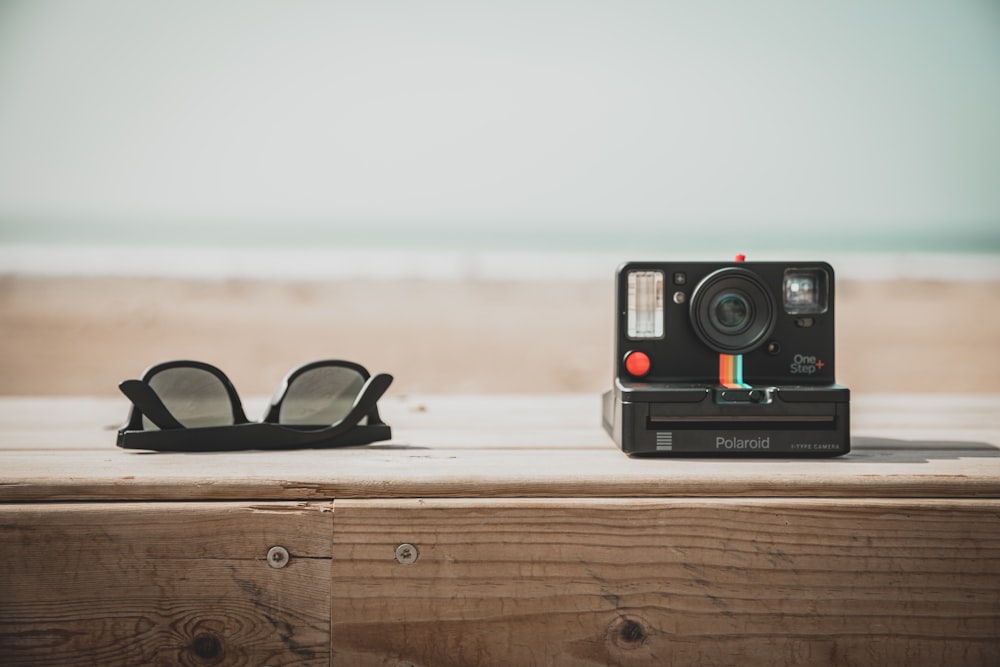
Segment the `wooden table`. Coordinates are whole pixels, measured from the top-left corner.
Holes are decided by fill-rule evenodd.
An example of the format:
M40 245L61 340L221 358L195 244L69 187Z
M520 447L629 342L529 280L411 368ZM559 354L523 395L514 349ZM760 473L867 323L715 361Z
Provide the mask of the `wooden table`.
M389 397L380 410L397 435L393 442L355 449L279 453L157 454L118 450L113 434L127 412L124 399L0 399L0 665L607 665L1000 665L1000 396L857 396L853 403L854 451L845 458L813 461L628 459L601 430L599 396Z

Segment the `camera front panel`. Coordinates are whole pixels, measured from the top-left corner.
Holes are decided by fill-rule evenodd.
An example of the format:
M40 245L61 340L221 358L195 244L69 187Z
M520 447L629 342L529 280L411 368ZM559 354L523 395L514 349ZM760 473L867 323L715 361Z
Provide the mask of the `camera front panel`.
M832 267L822 262L631 262L619 268L617 281L616 344L615 366L618 379L625 383L724 384L737 381L750 385L817 385L834 384L834 276Z

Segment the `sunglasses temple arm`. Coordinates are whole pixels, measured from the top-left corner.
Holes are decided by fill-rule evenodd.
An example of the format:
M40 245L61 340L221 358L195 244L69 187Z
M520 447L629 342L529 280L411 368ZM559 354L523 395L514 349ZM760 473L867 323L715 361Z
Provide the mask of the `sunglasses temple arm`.
M185 428L169 411L152 388L146 383L140 380L126 380L119 384L119 388L138 410L158 427L163 430L180 429Z
M362 388L359 395L345 419L340 421L345 421L350 418L352 427L355 425L375 407L378 401L384 394L393 381L393 376L388 374L377 374L369 379Z
M345 431L355 427L360 421L375 405L391 384L393 380L393 376L386 374L377 374L369 379L363 386L349 412L339 421L331 427L332 430Z

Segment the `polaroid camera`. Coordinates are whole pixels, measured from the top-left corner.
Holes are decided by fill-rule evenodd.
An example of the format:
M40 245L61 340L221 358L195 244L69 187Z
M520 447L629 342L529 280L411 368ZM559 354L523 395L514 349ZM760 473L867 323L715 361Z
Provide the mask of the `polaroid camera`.
M834 273L830 265L820 262L736 262L728 263L684 262L631 262L618 268L616 288L614 386L603 398L603 426L628 455L697 456L838 456L849 452L849 389L834 382Z

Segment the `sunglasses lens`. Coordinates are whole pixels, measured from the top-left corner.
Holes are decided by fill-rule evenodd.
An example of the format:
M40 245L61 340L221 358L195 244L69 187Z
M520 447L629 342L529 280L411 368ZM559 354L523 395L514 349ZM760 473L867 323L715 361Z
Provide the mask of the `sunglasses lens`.
M365 381L361 374L350 368L334 366L323 366L306 371L296 377L288 387L281 405L279 420L281 424L298 425L325 425L334 424L346 416L358 395Z
M234 424L232 405L225 387L218 377L207 371L196 368L177 367L160 371L146 381L156 393L170 413L184 426L188 428L228 425ZM143 429L152 430L158 428L143 416Z

